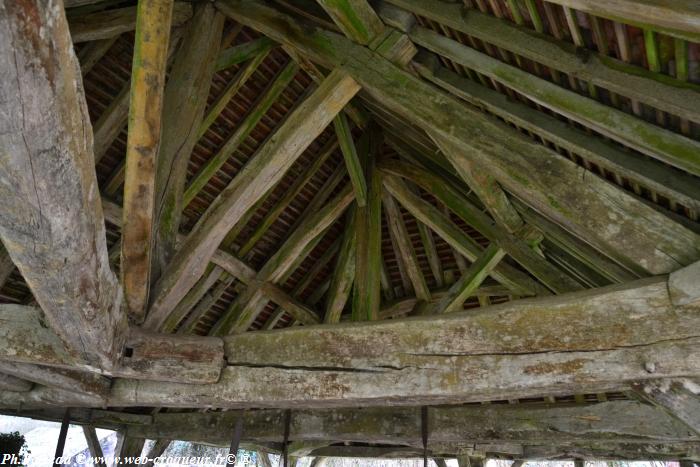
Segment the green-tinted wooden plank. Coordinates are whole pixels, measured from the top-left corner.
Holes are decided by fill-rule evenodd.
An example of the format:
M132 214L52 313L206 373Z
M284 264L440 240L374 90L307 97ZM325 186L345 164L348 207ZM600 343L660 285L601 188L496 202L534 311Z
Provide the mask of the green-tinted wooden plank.
M355 275L356 245L355 208L352 206L346 215L346 222L345 229L339 251L334 268L326 300L326 307L324 323L339 323L340 317L350 295Z
M216 62L216 71L220 71L258 56L266 53L276 46L276 42L264 36L243 44L228 48L220 53Z
M351 129L345 115L341 113L334 120L334 126L337 137L354 190L357 204L361 207L366 206L367 192L367 186L364 175L352 137Z

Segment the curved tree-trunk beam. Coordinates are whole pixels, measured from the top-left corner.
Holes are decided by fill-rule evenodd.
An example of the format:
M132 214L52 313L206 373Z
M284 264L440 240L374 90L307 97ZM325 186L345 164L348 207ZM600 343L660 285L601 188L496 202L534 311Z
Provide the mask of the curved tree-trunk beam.
M528 140L523 136L461 103L369 51L339 35L306 25L301 28L299 19L293 19L254 0L219 0L216 5L226 14L284 44L295 47L312 59L326 66L341 66L359 82L371 97L420 128L439 131L444 137L468 149L473 160L490 167L494 177L504 188L601 250L612 249L625 261L637 264L651 273L667 273L700 258L700 237L597 176L586 177L586 184L580 183L584 170L550 150Z
M154 288L151 312L159 313L159 308L173 309L202 274L209 260L232 227L283 177L286 171L360 88L355 81L340 71L335 71L295 110L275 134L255 155L222 193L187 238Z
M59 4L32 1L19 3L8 0L0 4L0 112L3 116L0 126L0 193L4 201L0 207L0 234L4 245L44 312L47 321L73 357L97 368L110 369L119 357L123 343L126 320L122 308L122 294L116 277L109 267L104 224L92 153L92 130L85 102L78 63L74 53L63 9ZM35 18L28 24L27 17Z

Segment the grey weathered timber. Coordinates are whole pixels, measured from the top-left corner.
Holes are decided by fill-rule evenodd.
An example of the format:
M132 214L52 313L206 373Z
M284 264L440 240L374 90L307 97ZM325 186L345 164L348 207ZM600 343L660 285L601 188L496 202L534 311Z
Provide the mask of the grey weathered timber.
M507 64L469 47L426 28L415 27L410 34L411 39L418 44L465 67L472 69L521 93L535 102L619 142L635 149L651 157L696 175L700 175L700 143L666 129L659 127L633 116L567 89L531 74L512 65Z
M256 154L222 193L187 238L153 290L152 313L161 308L172 309L200 277L210 259L228 232L253 205L271 189L306 148L359 89L355 81L342 72L334 71L319 88L300 105L271 138Z
M0 390L4 391L15 392L26 392L31 390L33 386L32 382L4 373L0 373Z
M460 254L474 262L483 250L476 241L466 234L438 209L415 194L396 176L387 174L383 176L384 184L389 192L417 219L429 227L449 244ZM493 268L492 277L519 295L547 295L547 290L525 274L509 265L503 263Z
M40 311L33 307L14 305L1 305L0 313L0 361L53 367L72 371L67 372L57 371L53 381L50 371L26 366L15 367L18 372L22 371L29 378L35 378L37 382L62 387L82 388L84 392L74 391L79 394L97 395L104 394L105 381L95 375L81 375L71 370L95 372L110 376L170 381L215 382L223 365L223 344L219 339L147 333L133 327L125 338L124 346L125 351L118 364L105 368L97 368L71 354L56 334L46 327Z
M21 3L6 1L0 7L0 112L3 116L0 126L0 195L4 201L0 209L0 238L44 312L46 322L56 333L74 357L98 368L110 368L118 357L123 343L127 317L122 308L122 294L116 277L109 267L104 224L92 153L92 133L78 65L73 49L64 12L60 5L34 1ZM26 23L27 16L35 19L30 24Z
M162 455L165 451L170 445L172 441L168 439L157 439L146 455L151 461L145 464L144 463L145 467L150 467L155 464L152 460Z
M669 292L673 303L677 305L700 304L700 260L691 265L671 273L669 280Z
M217 57L214 70L219 71L240 63L244 62L262 54L265 54L277 45L275 42L264 36L262 37L240 45L234 46L222 51Z
M327 295L326 302L326 308L324 318L324 323L329 324L339 322L343 310L349 298L355 274L356 249L355 222L355 208L351 207L346 215L345 222L345 228L337 257L336 258L332 278Z
M226 335L233 332L245 332L263 309L269 300L268 295L273 289L268 289L266 294L262 284L278 282L297 265L298 261L306 256L313 247L315 240L340 217L353 199L352 187L348 186L317 212L311 212L298 227L291 234L284 243L256 274L255 279L245 292L236 298L236 304L216 324L212 330L211 335ZM308 324L319 321L318 317L312 312L298 314ZM290 312L294 312L297 308L292 309L286 308Z
M153 252L151 263L150 279L155 282L174 255L184 205L183 198L190 155L198 139L198 133L204 114L215 62L222 36L224 17L210 4L194 5L194 15L183 35L182 44L175 55L163 97L163 107L161 141L156 160Z
M138 438L129 436L123 431L119 431L117 434L117 441L114 452L116 457L117 456L121 458L130 457L140 457L143 450L145 442L145 438Z
M99 439L97 436L96 430L94 426L87 425L83 425L82 427L84 435L88 448L89 454L93 457L94 461L94 465L98 467L107 467L103 457L103 453Z
M410 313L415 310L417 305L420 303L416 297L410 297L393 300L384 304L380 312L380 320L402 317ZM503 286L497 285L487 285L476 288L472 293L472 295L482 299L492 297L501 297L511 295L511 291ZM444 288L431 291L431 300L429 304L434 307L447 294L448 290Z
M526 241L511 234L495 225L492 220L448 183L424 169L402 162L394 162L381 165L383 171L407 178L423 187L427 191L432 194L470 225L490 240L496 243L533 275L555 292L561 293L583 289L582 286L551 264L528 245ZM404 186L396 177L388 176L387 183L402 193L403 199L407 201L412 198L417 201L417 197L407 194ZM459 159L460 151L455 148L451 148L455 166L462 165L463 159Z
M123 214L120 267L121 278L128 314L139 325L146 317L149 295L151 263L154 239L153 227L156 213L155 195L158 166L157 158L161 141L163 100L173 4L173 0L145 0L139 2L134 47L130 96L123 198Z
M226 291L234 282L235 278L229 274L225 274L217 286L205 295L202 299L192 310L186 320L184 320L177 330L177 333L182 334L192 334L201 318L222 296Z
M465 447L471 444L507 442L531 444L558 444L579 440L639 443L699 441L697 437L681 423L666 414L660 409L634 401L617 401L588 405L481 405L461 407L428 407L429 443L461 445ZM420 407L397 408L386 408L306 410L291 411L290 440L307 442L334 441L365 442L389 445L403 445L422 448ZM243 441L266 443L282 441L282 431L276 428L282 425L283 412L278 410L263 410L243 414L239 412L154 414L151 424L130 425L126 432L134 436L152 439L171 438L195 442L226 443L228 429L240 415L244 417Z
M71 16L69 22L71 38L74 43L107 39L136 29L137 13L137 7L125 7L123 8L109 10L77 16ZM192 14L192 7L189 3L177 1L173 4L172 23L173 27L181 25L191 18Z
M106 396L109 392L111 381L107 378L97 374L61 368L54 368L38 365L0 361L0 372L14 376L38 384L98 396Z
M685 424L696 434L700 436L700 384L697 380L683 379L654 380L642 382L634 385L636 390L639 395L662 409Z
M340 112L334 120L334 126L336 135L343 155L350 179L354 189L356 202L361 207L365 207L367 200L367 184L365 180L365 175L357 153L348 121L344 114Z
M582 57L574 45L528 29L516 27L512 23L472 9L467 12L457 3L447 3L436 0L387 0L388 2L501 48L571 76L678 116L694 121L700 121L700 86L680 83L676 80L660 73L651 73L640 67L628 64L590 50ZM622 22L629 24L627 17ZM379 13L384 16L381 7Z
M384 32L384 25L367 0L318 0L318 2L329 15L344 34L357 43L365 45L369 45L379 36Z
M225 338L227 363L217 384L195 385L119 380L114 381L109 406L149 405L181 407L208 405L225 408L248 407L319 407L371 405L435 404L625 390L632 382L667 377L698 377L700 369L697 307L673 307L668 297L666 277L656 277L616 286L541 299L522 300L478 310L379 323L351 323L328 326L305 326L276 331L237 334Z
M299 27L299 20L290 18L254 0L221 0L216 4L226 14L281 42L297 48L312 59L327 66L341 66L358 80L367 94L418 127L437 130L445 137L472 149L472 159L490 167L495 178L507 191L523 200L592 245L617 251L622 258L640 265L652 273L669 272L700 258L700 241L696 235L598 177L587 177L587 184L580 183L584 170L550 150L546 149L454 99L341 36L309 26Z
M481 284L491 271L500 261L505 256L505 252L495 244L490 244L484 251L470 266L460 279L451 286L448 292L440 301L432 312L437 313L444 313L448 312L461 311L465 302Z
M382 202L386 215L389 229L398 246L398 251L400 258L404 265L415 295L418 299L426 302L430 301L431 295L417 259L416 254L407 231L402 214L399 207L393 197L384 190L382 192Z

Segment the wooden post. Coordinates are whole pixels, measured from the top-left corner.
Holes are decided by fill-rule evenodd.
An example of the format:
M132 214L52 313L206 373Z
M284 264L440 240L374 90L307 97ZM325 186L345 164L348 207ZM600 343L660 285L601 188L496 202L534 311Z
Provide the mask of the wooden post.
M65 409L64 416L61 425L58 439L53 462L54 467L62 465L63 463L58 461L63 455L67 434L68 430L70 426L70 409Z
M138 7L130 98L123 210L121 273L123 288L129 314L137 323L141 323L145 317L149 291L153 232L157 156L160 144L161 128L161 118L168 46L169 42L173 0L140 0Z

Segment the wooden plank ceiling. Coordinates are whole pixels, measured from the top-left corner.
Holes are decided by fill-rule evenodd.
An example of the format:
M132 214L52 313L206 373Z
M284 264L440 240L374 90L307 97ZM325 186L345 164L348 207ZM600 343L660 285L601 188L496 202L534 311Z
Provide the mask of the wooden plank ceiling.
M347 64L348 76L328 76L334 59L316 60L324 52L276 37L275 24L267 31L234 10L239 2L224 0L216 4L226 16L206 106L196 126L197 137L187 161L179 236L182 246L191 232L200 233L252 159L268 150L277 132L300 115L321 119L303 105L308 98L328 103L345 80L363 88L296 158L283 161L288 167L223 236L214 256L174 299L169 295L167 269L161 265L149 288L164 311L144 323L153 330L184 335L221 335L352 320L390 320L439 312L473 309L507 302L606 286L670 272L700 260L700 31L671 18L658 24L641 12L597 10L592 1L464 0L463 4L433 0L386 0L373 5L378 15L354 24L331 1L266 2L277 13L301 18L320 30L340 33L403 70L408 76L466 106L466 117L483 154L492 134L481 134L492 124L527 148L530 166L508 158L513 145L499 149L502 158L490 165L463 157L463 148L450 139L451 127L428 132L395 101L387 101ZM134 48L135 1L109 0L100 2L68 2L66 10L82 72L87 105L94 131L97 181L104 205L110 266L120 271L122 208L126 178L127 128ZM33 305L37 303L23 277L2 251L0 303ZM172 80L181 43L191 37L186 25L195 20L187 3L174 2L166 76ZM621 392L524 398L520 403L583 402L627 399ZM534 183L551 188L551 192L528 197ZM94 30L98 20L110 16L114 27ZM136 322L143 320L144 305L136 302ZM134 300L143 300L145 291L137 287ZM150 258L141 258L141 267L151 267ZM414 101L412 105L421 110L428 102ZM149 177L149 173L136 171L131 177ZM629 237L612 230L630 228ZM555 165L562 160L573 162L564 168ZM599 232L608 221L611 232Z

